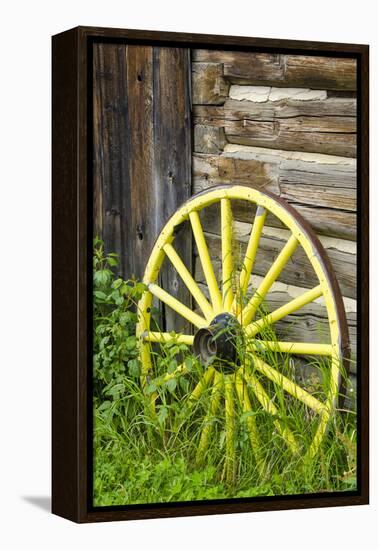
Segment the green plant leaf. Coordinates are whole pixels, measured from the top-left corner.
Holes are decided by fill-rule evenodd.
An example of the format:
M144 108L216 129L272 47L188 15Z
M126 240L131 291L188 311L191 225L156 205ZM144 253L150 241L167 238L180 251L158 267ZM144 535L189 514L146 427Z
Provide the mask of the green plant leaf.
M107 300L107 295L102 291L94 291L94 296L98 299L103 301Z
M161 426L164 426L166 420L168 416L168 408L165 406L161 406L157 415L157 417L158 421Z
M175 359L171 359L168 365L168 373L172 374L177 368L177 361Z
M181 388L185 394L188 394L189 390L189 383L188 379L183 376L182 375L179 379L179 384Z
M125 343L127 350L135 350L136 346L136 341L137 343L136 336L127 336Z
M112 257L108 256L107 261L109 265L113 267L113 266L117 266L118 264L118 263L117 259Z
M127 362L129 373L129 374L134 377L139 377L140 375L140 367L138 359L132 359Z
M104 269L96 271L95 270L94 277L94 282L95 286L105 286L109 283L111 279L112 273L109 269Z
M175 378L171 378L166 382L166 386L171 393L173 393L175 390L177 386L177 379Z

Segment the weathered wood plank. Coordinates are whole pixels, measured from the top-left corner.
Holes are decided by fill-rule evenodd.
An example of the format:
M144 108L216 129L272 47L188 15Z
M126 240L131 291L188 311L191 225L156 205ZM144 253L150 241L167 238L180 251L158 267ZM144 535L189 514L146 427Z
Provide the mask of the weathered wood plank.
M326 208L309 207L292 201L289 201L311 226L317 235L345 239L345 240L356 241L356 214L351 212L342 211ZM253 220L256 212L256 206L245 201L233 201L232 205L234 219L238 221L249 223ZM265 224L267 227L280 228L284 227L278 218L268 213ZM195 178L193 188L194 192L199 192L209 188L208 182L204 179L196 180ZM208 215L209 221L220 213L212 213L213 208L208 208Z
M355 212L357 207L356 179L356 175L354 166L338 165L329 165L313 164L310 167L308 162L287 160L282 162L280 166L279 183L282 197L290 201L300 202L315 207L325 207Z
M126 142L126 151L122 152L122 162L124 167L120 175L120 192L122 199L121 223L123 236L121 256L124 267L124 274L128 276L132 274L139 278L143 276L146 260L146 255L151 251L156 235L156 218L158 214L154 202L155 189L154 172L153 81L153 52L152 47L127 46L126 51L127 70L126 75L126 87L127 99L126 118L121 119ZM111 135L115 149L117 146L117 136Z
M297 196L295 200L288 200L310 225L316 234L356 241L357 235L357 216L355 212L349 212L342 210L338 210L331 208L319 208L306 206L297 202L302 198ZM272 223L269 217L268 225L276 226L280 226L276 217Z
M106 250L118 253L120 257L119 274L125 278L134 275L141 276L142 272L141 244L137 241L144 238L144 246L151 247L154 230L147 220L142 228L141 221L140 204L136 201L134 210L130 208L131 201L136 200L135 194L147 192L152 170L152 157L145 156L152 142L152 122L151 115L152 93L152 48L139 48L108 44L95 44L94 49L94 211L95 230L104 240ZM145 135L146 148L137 140L131 156L130 151L130 135ZM132 178L137 178L138 189L131 185ZM143 74L143 86L137 79L137 74ZM146 113L144 117L140 117L140 112ZM143 169L138 173L139 168L143 163ZM128 253L133 249L133 254Z
M336 248L339 244L332 238L329 242L326 238L323 243L335 272L343 296L356 298L356 280L357 274L355 248L354 242L340 242L340 247ZM288 231L280 229L265 228L259 244L259 249L255 261L254 274L264 276L290 236ZM318 279L311 265L302 248L300 246L294 253L277 280L284 283L305 288L312 288L318 284ZM201 219L213 258L221 267L221 241L219 233L219 222L216 215L209 216L208 211L203 211ZM235 241L233 249L235 264L241 267L243 261L250 232L251 224L235 222Z
M154 235L158 234L168 219L184 201L188 199L191 193L191 161L192 149L191 145L190 90L190 59L188 50L180 48L154 48L154 116L153 120L154 132L154 176L155 194L152 200L156 202L155 207L158 213ZM191 304L191 297L188 290L169 261L166 261L160 274L160 283L163 288L184 304ZM176 236L174 246L190 272L192 268L192 251L190 233L184 225ZM165 323L164 330L177 330L187 332L189 328L189 324L171 309L165 307L164 316ZM149 258L145 253L145 261Z
M194 186L193 191L198 192L215 185L230 183L243 183L259 189L265 189L279 194L278 177L278 164L261 162L260 160L254 160L228 157L224 155L211 155L193 154L193 182Z
M279 54L252 53L248 52L236 52L221 50L203 50L195 49L192 53L193 61L202 62L223 63L224 71L224 76L232 83L254 84L265 85L266 82L270 85L276 82L283 82L284 65L284 58Z
M342 117L354 119L356 115L356 99L350 98L328 98L323 100L303 101L292 99L285 99L277 101L266 101L262 102L248 101L241 101L233 99L228 99L223 106L197 105L193 108L194 121L200 123L206 123L213 122L222 125L224 119L233 120L247 119L272 121L277 118L284 119L299 117Z
M190 71L189 50L180 48L158 48L109 44L95 45L94 62L94 208L95 230L104 239L106 250L118 253L120 257L119 275L128 278L134 275L140 279L143 275L145 266L157 236L167 219L191 194L191 127L190 104ZM183 302L190 305L189 293L171 266L166 265L162 271L160 284ZM183 234L177 236L175 245L187 266L191 268L191 240ZM163 308L161 321L163 330L173 326L174 317L171 311Z
M349 122L345 123L345 119L336 119L332 122L328 120L316 120L309 118L286 122L262 122L248 121L235 123L226 126L225 131L228 142L237 144L271 148L311 152L354 157L356 156L356 135L348 132Z
M283 151L271 151L264 149L227 145L222 155L204 155L194 154L193 159L193 191L198 192L221 183L244 183L260 189L269 190L286 198L310 224L317 233L347 239L356 240L356 165L354 160L320 155L287 153ZM249 221L254 211L239 203L234 214L239 221ZM267 225L280 226L278 219L268 216Z
M232 84L242 84L276 86L297 87L331 90L356 90L357 84L356 61L352 59L329 57L307 56L242 52L215 50L199 50L193 50L193 60L199 62L223 63L224 69L224 75Z
M227 98L230 84L225 79L223 75L223 63L200 63L192 62L192 100L193 104L212 105L222 105Z
M276 149L280 149L311 152L356 157L356 119L354 115L356 111L356 103L354 99L333 98L328 100L301 101L289 99L263 102L228 100L223 107L198 106L194 110L194 124L208 125L224 128L227 140L231 143Z
M332 90L356 90L357 86L357 63L355 59L324 57L303 56L295 55L287 55L285 62L285 79L291 82L291 86L300 86L305 85L310 88L322 88ZM321 82L322 86L318 86Z

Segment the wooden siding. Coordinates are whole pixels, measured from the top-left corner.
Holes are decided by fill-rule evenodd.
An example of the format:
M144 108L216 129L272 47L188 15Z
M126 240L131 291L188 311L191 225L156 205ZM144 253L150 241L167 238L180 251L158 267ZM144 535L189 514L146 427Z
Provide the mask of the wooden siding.
M118 253L120 257L119 274L125 278L134 276L141 279L148 258L155 240L167 219L191 194L190 63L189 51L184 48L158 48L139 46L108 44L95 44L94 53L94 232L104 239L106 250ZM178 280L177 273L167 264L162 271L160 283L173 295L185 303L191 302L188 291ZM186 265L191 266L191 241L182 233L175 244ZM165 328L174 327L175 315L169 310L165 310L162 317Z

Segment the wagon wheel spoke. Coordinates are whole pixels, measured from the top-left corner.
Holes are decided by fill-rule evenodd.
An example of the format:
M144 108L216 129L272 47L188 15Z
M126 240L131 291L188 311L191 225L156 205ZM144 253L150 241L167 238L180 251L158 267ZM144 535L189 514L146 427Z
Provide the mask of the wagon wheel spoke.
M248 343L248 348L252 351L268 351L282 353L301 355L309 355L332 356L333 348L331 344L308 343L300 342L286 342L276 341L254 340L249 342Z
M204 235L199 215L197 211L192 211L189 215L193 233L197 247L202 267L208 287L213 308L217 314L222 310L222 298L216 279Z
M161 301L175 311L182 317L198 328L207 326L207 321L202 317L194 312L178 300L162 289L162 288L155 284L151 283L147 285L150 292Z
M274 424L277 430L289 448L295 455L299 450L298 444L291 430L283 421L279 419L279 411L266 392L262 385L250 371L244 373L244 377L246 381L264 410L273 417L275 417Z
M304 458L305 461L313 459L317 452L324 436L327 429L329 418L330 417L329 413L324 413L322 416L318 427L312 442Z
M144 341L152 343L159 343L166 344L176 342L179 344L185 344L189 346L193 345L194 336L190 335L163 332L159 332L149 331L142 335Z
M214 312L213 309L201 291L197 284L173 246L168 242L163 249L169 259L197 303L202 311L207 321L211 321L214 316Z
M231 484L235 482L235 419L234 396L234 385L231 374L225 377L224 387L225 385L225 419L226 441L226 478L228 483Z
M284 389L289 394L319 414L328 414L329 409L328 405L320 401L298 385L256 356L253 357L255 368L267 378Z
M214 367L210 366L206 370L202 377L193 390L189 398L190 401L197 400L201 397L202 394L210 384L211 381L214 376L216 371L215 371Z
M299 242L293 234L283 248L275 260L267 273L248 303L239 315L239 321L244 325L248 325L255 315L258 308L273 284L277 279L281 272L299 244Z
M251 324L245 328L245 333L247 337L253 337L265 327L272 324L293 313L304 306L312 302L323 294L321 284L307 291L271 313Z
M166 373L163 378L164 383L168 382L170 380L179 376L187 374L188 370L185 364L181 363L172 373Z
M247 415L246 420L246 426L252 451L254 455L259 472L261 476L264 474L264 462L261 453L261 443L255 417L253 414L252 408L248 393L246 384L243 379L242 370L240 368L236 374L235 386L241 408L243 412Z
M233 264L232 241L233 233L233 220L230 200L226 198L221 200L221 231L222 253L222 282L223 308L227 311L231 311L234 298L232 286Z
M253 268L257 252L267 213L266 209L258 205L250 235L244 260L240 273L239 288L241 298L246 294L250 278ZM234 308L239 314L241 305L236 303L236 297L234 298Z
M221 397L221 389L223 385L223 376L215 370L214 373L214 381L210 397L209 408L204 420L199 443L196 455L196 461L197 465L203 465L205 454L208 448L212 429L215 417L218 411Z

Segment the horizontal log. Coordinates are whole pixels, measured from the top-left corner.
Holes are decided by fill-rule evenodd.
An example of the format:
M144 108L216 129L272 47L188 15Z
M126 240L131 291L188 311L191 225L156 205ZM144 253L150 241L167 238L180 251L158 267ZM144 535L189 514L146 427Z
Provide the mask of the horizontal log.
M356 240L356 164L354 160L345 158L337 158L323 155L299 154L245 147L238 148L228 144L221 155L205 155L193 154L193 191L198 192L221 183L242 183L264 190L268 190L287 199L310 224L317 234ZM235 215L241 221L249 221L254 210L244 208L242 203L237 203ZM269 215L267 225L279 227L281 222Z
M326 238L335 238L353 242L356 241L356 214L343 211L339 211L325 208L313 208L294 203L293 205L297 211L311 226L314 231L321 239ZM240 200L232 201L233 216L236 221L250 223L254 219L256 211L256 205ZM269 212L265 222L265 226L273 228L286 228L279 219ZM208 220L219 220L219 212L216 206L207 207L207 214ZM193 192L199 192L212 187L207 185L206 180L197 180ZM209 232L219 232L211 230Z
M309 166L308 162L287 160L289 161L283 161L280 166L279 181L279 185L282 197L292 202L299 202L316 207L325 207L355 212L357 207L356 178L355 167L342 165L317 165Z
M289 150L316 152L327 154L356 157L356 134L342 133L346 127L343 121L338 120L332 125L329 120L321 121L310 119L296 119L295 122L280 123L280 122L263 123L251 121L226 126L225 131L228 142L238 144Z
M263 102L247 101L241 101L233 99L228 99L223 106L213 106L199 105L195 106L193 110L194 120L200 123L207 123L211 122L215 125L222 125L225 119L231 120L252 119L250 120L272 121L276 119L286 119L300 117L338 117L351 119L355 132L356 103L356 99L350 98L329 98L322 100L304 101L292 99L284 99L277 101L267 101Z
M297 211L310 225L316 234L356 241L357 219L356 213L328 208L308 207L295 201L301 199L297 195L296 200L288 200ZM280 223L270 223L268 219L268 225L280 227ZM277 222L277 218L273 218Z
M213 105L222 105L228 96L229 84L225 79L223 75L223 63L200 63L192 62L192 100L193 104Z
M258 189L264 189L279 194L278 177L277 165L256 160L232 158L222 155L207 155L193 154L193 163L194 192L198 192L209 187L216 185L230 183L239 183L246 184Z
M224 71L224 77L234 84L260 85L310 88L328 90L356 90L357 79L356 60L343 58L293 55L258 53L215 50L198 50L193 50L193 60L199 62L223 63Z
M334 270L343 296L356 299L356 280L357 276L355 243L351 242L324 238L323 243ZM285 230L269 228L265 227L261 237L254 267L254 275L265 276L277 256L289 238L290 233ZM277 279L286 284L308 288L316 286L319 282L314 270L303 249L299 246ZM221 264L221 241L219 233L219 221L209 208L202 212L201 219L208 243L212 253L212 258ZM233 249L235 267L240 269L243 263L250 232L251 224L234 222L234 233L235 241ZM221 274L219 271L218 276L220 281Z
M301 101L289 99L278 101L257 102L249 101L228 100L223 107L198 106L194 109L194 124L223 127L228 141L237 144L288 150L303 151L353 157L356 157L356 103L354 99L333 98L320 101Z

